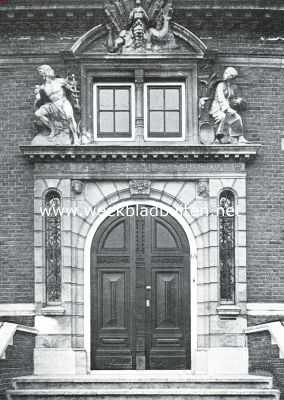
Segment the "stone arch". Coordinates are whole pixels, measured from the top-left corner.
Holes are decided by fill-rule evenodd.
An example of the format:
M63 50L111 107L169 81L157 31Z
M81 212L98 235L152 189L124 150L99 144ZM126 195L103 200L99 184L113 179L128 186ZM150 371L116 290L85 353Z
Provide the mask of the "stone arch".
M105 25L101 24L94 27L77 39L70 49L70 53L74 56L78 56L86 52L90 53L89 52L91 48L94 53L98 52L103 53L101 45L97 45L100 41L102 39L107 36L108 31ZM179 39L184 46L187 51L197 58L203 58L206 52L207 47L203 41L192 32L186 28L179 24L172 22L171 26L173 34Z
M80 218L79 229L77 232L78 236L76 245L80 248L84 248L84 242L91 228L98 218L98 214L104 214L110 207L114 207L122 202L127 201L138 200L142 202L147 200L159 202L162 206L169 207L176 210L180 214L182 214L184 220L188 225L192 227L193 234L195 238L199 238L199 242L204 234L204 228L203 231L199 223L199 218L193 216L186 212L182 212L184 206L183 202L179 199L177 194L171 193L166 190L153 187L148 198L142 197L132 196L130 190L129 185L125 185L125 187L118 187L109 193L104 194L101 189L101 198L94 204L90 202L90 199L85 199L88 203L89 208L95 207L96 212L92 213L91 212L83 218L77 217ZM96 183L96 187L100 188L100 184Z
M107 208L105 213L94 219L93 223L91 226L85 239L84 254L84 342L88 360L88 366L90 366L90 260L90 254L92 242L96 232L106 218L117 210L121 208L138 204L160 208L161 210L165 211L176 220L185 232L191 251L190 259L191 258L191 307L191 351L192 357L191 364L194 371L195 366L197 347L197 290L196 286L197 276L197 248L195 236L187 220L180 214L170 206L163 202L151 199L134 199L128 198L117 202Z

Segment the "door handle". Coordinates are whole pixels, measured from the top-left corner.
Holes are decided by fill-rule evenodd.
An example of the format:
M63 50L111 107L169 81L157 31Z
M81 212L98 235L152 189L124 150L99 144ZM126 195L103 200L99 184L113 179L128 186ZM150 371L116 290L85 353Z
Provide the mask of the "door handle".
M146 299L146 307L149 308L150 308L150 299Z

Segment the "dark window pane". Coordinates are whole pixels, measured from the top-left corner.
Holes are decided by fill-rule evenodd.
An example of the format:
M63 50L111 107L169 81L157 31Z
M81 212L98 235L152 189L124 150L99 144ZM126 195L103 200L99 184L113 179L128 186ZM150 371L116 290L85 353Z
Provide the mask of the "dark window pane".
M166 126L165 129L166 132L179 133L180 131L180 113L178 112L172 111L174 112L166 112L165 115Z
M180 108L180 90L178 89L166 89L165 92L165 109L168 110L179 110Z
M163 110L164 108L164 90L162 89L154 89L150 88L149 103L149 108L152 110Z
M113 89L100 89L99 92L99 105L98 105L100 110L113 110L114 106L113 101Z
M160 133L164 132L164 112L150 112L150 131L151 133L156 132Z
M100 132L105 133L110 133L114 132L114 117L113 112L101 112L100 115L100 126L99 128Z
M115 115L115 129L117 133L128 133L130 129L129 124L129 112L116 112Z
M116 89L115 92L115 109L118 110L129 110L129 90L127 89Z

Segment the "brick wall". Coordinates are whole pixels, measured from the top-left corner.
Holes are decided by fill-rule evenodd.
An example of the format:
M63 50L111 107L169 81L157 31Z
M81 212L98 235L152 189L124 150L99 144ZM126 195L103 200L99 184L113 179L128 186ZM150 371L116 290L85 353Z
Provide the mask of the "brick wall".
M33 372L33 351L35 344L35 339L34 335L26 333L20 332L16 332L14 338L14 342L13 346L8 346L6 353L6 360L0 360L0 400L5 399L4 392L10 387L11 383L11 378L19 376L31 375ZM18 324L23 324L29 326L34 326L34 317L18 317L16 318L1 318L1 321L10 322L14 322Z
M19 143L28 143L31 136L31 124L29 115L31 104L29 96L29 86L31 82L31 71L27 68L18 68L10 67L0 71L0 84L1 144L1 173L0 208L1 212L0 235L1 241L0 262L1 266L0 275L0 303L7 303L22 302L26 303L33 302L33 205L32 201L33 189L33 182L32 167L22 156L19 149Z
M270 333L266 331L248 335L249 359L249 372L253 374L264 375L269 375L273 377L274 386L280 389L281 393L281 399L284 400L284 359L279 359L279 349L277 345L271 344L271 340ZM248 322L249 325L254 325L272 321L272 318L249 317ZM277 315L273 320L281 320L281 317L277 318Z

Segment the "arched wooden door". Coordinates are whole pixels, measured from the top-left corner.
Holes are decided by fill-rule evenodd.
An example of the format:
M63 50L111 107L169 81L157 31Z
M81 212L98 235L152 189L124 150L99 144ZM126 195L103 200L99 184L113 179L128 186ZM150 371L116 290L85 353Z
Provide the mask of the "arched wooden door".
M190 369L190 285L189 244L183 229L171 216L156 215L157 209L143 206L135 206L122 210L121 215L110 216L102 224L94 236L91 252L91 369Z

